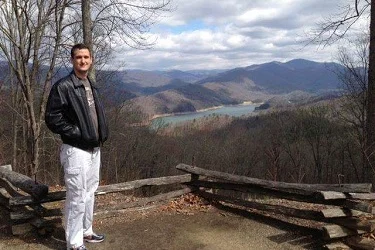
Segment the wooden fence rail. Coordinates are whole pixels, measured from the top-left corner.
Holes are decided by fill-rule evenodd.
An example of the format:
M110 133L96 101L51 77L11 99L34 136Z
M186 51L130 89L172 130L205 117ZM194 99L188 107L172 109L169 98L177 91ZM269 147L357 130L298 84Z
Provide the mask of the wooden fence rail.
M195 179L188 184L190 185L199 188L198 195L208 199L227 203L264 212L269 212L277 214L282 214L288 217L300 218L318 222L322 222L321 232L323 237L327 240L326 249L351 249L350 247L357 249L375 249L375 241L359 237L363 234L371 234L375 229L375 221L373 203L375 199L375 193L371 193L372 185L367 183L355 184L305 184L277 182L235 175L216 171L208 170L184 164L180 164L175 167L185 172L195 175ZM218 194L222 190L229 190L243 193L260 194L281 199L286 199L296 201L295 207L286 206L284 205L266 204L263 202L252 201L227 195ZM315 210L307 209L300 202L314 204L327 205L326 209ZM198 180L198 176L205 176L211 180Z
M371 193L372 185L367 183L353 184L305 184L278 182L253 178L204 169L179 163L176 168L187 173L183 175L144 179L110 185L100 186L96 192L96 195L132 190L147 186L160 186L174 184L181 185L180 189L160 194L137 201L112 205L110 209L100 209L95 211L95 215L106 215L125 211L129 208L142 206L152 202L166 200L192 192L206 199L247 209L276 214L318 222L322 225L320 229L322 236L327 240L326 249L350 249L350 246L357 249L375 249L374 240L365 239L360 235L373 233L375 229L375 223L373 203L375 199L375 193ZM44 205L65 199L65 191L49 192L45 185L33 182L30 178L11 171L11 166L0 166L0 204L8 210L13 234L21 234L36 229L42 232L47 231L56 223L60 221L62 213L61 208L48 208ZM269 204L255 200L244 198L243 194L257 194L293 201L296 206L294 207L277 204ZM302 203L318 204L326 208L317 210L311 209L307 206L297 205ZM241 194L242 196L233 197L233 193ZM229 191L231 195L224 193Z
M66 191L47 192L40 192L38 193L34 190L45 190L46 186L44 184L36 183L28 177L12 171L10 165L5 166L0 166L0 204L8 210L13 235L23 234L36 229L41 233L46 233L54 228L54 224L61 222L62 208L48 208L43 205L54 202L64 200L66 195ZM184 174L186 175L171 176L138 180L110 185L100 186L94 195L102 195L115 192L119 192L132 190L147 186L159 186L175 184L183 184L191 181L191 174ZM129 208L142 206L152 202L166 200L192 192L194 188L182 185L180 189L160 194L129 203L113 205L110 209L100 209L95 211L95 215L108 215L121 212ZM13 176L17 177L15 182Z

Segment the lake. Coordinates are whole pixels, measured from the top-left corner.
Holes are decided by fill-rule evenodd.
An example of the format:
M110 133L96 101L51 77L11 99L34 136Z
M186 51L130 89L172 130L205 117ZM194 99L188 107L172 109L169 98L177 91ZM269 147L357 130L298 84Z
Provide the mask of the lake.
M227 115L235 117L239 117L243 115L247 115L253 112L255 108L261 104L241 104L239 105L233 105L218 107L218 108L201 111L186 113L169 116L155 118L151 124L159 124L159 121L166 125L169 124L174 124L191 120L197 119L211 115Z

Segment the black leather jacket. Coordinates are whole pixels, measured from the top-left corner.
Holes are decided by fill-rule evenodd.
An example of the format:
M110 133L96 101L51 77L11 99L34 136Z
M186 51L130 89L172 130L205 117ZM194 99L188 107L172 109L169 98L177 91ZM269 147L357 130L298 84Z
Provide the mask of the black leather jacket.
M90 80L98 118L98 126L99 138L98 138L91 118L85 89L83 85L72 71L69 75L61 79L52 86L47 103L45 115L45 121L47 126L52 132L60 135L63 143L86 150L99 146L107 140L108 136L108 128L102 104L99 97L97 86Z

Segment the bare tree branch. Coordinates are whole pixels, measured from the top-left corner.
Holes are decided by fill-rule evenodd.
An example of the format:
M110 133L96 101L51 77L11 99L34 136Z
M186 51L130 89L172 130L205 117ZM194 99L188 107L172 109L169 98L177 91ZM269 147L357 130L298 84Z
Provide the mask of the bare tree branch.
M352 0L348 5L341 7L341 11L335 14L328 17L323 21L317 24L318 28L312 32L312 36L311 43L316 43L320 45L325 46L330 45L343 38L354 24L357 23L360 18L367 18L369 14L370 5L369 1L359 0Z

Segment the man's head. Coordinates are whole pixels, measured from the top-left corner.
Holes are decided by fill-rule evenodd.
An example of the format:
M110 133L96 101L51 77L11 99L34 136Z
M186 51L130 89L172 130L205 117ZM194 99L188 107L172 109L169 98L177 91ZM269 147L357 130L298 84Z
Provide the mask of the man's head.
M86 49L90 52L90 56L91 56L91 52L89 47L85 44L81 43L77 43L79 44L76 44L72 47L71 52L71 56L72 60L74 58L74 54L76 50L79 50Z
M86 78L89 70L92 64L92 56L90 50L88 46L84 44L77 44L72 47L71 52L71 61L73 65L73 68L77 76L81 78Z

